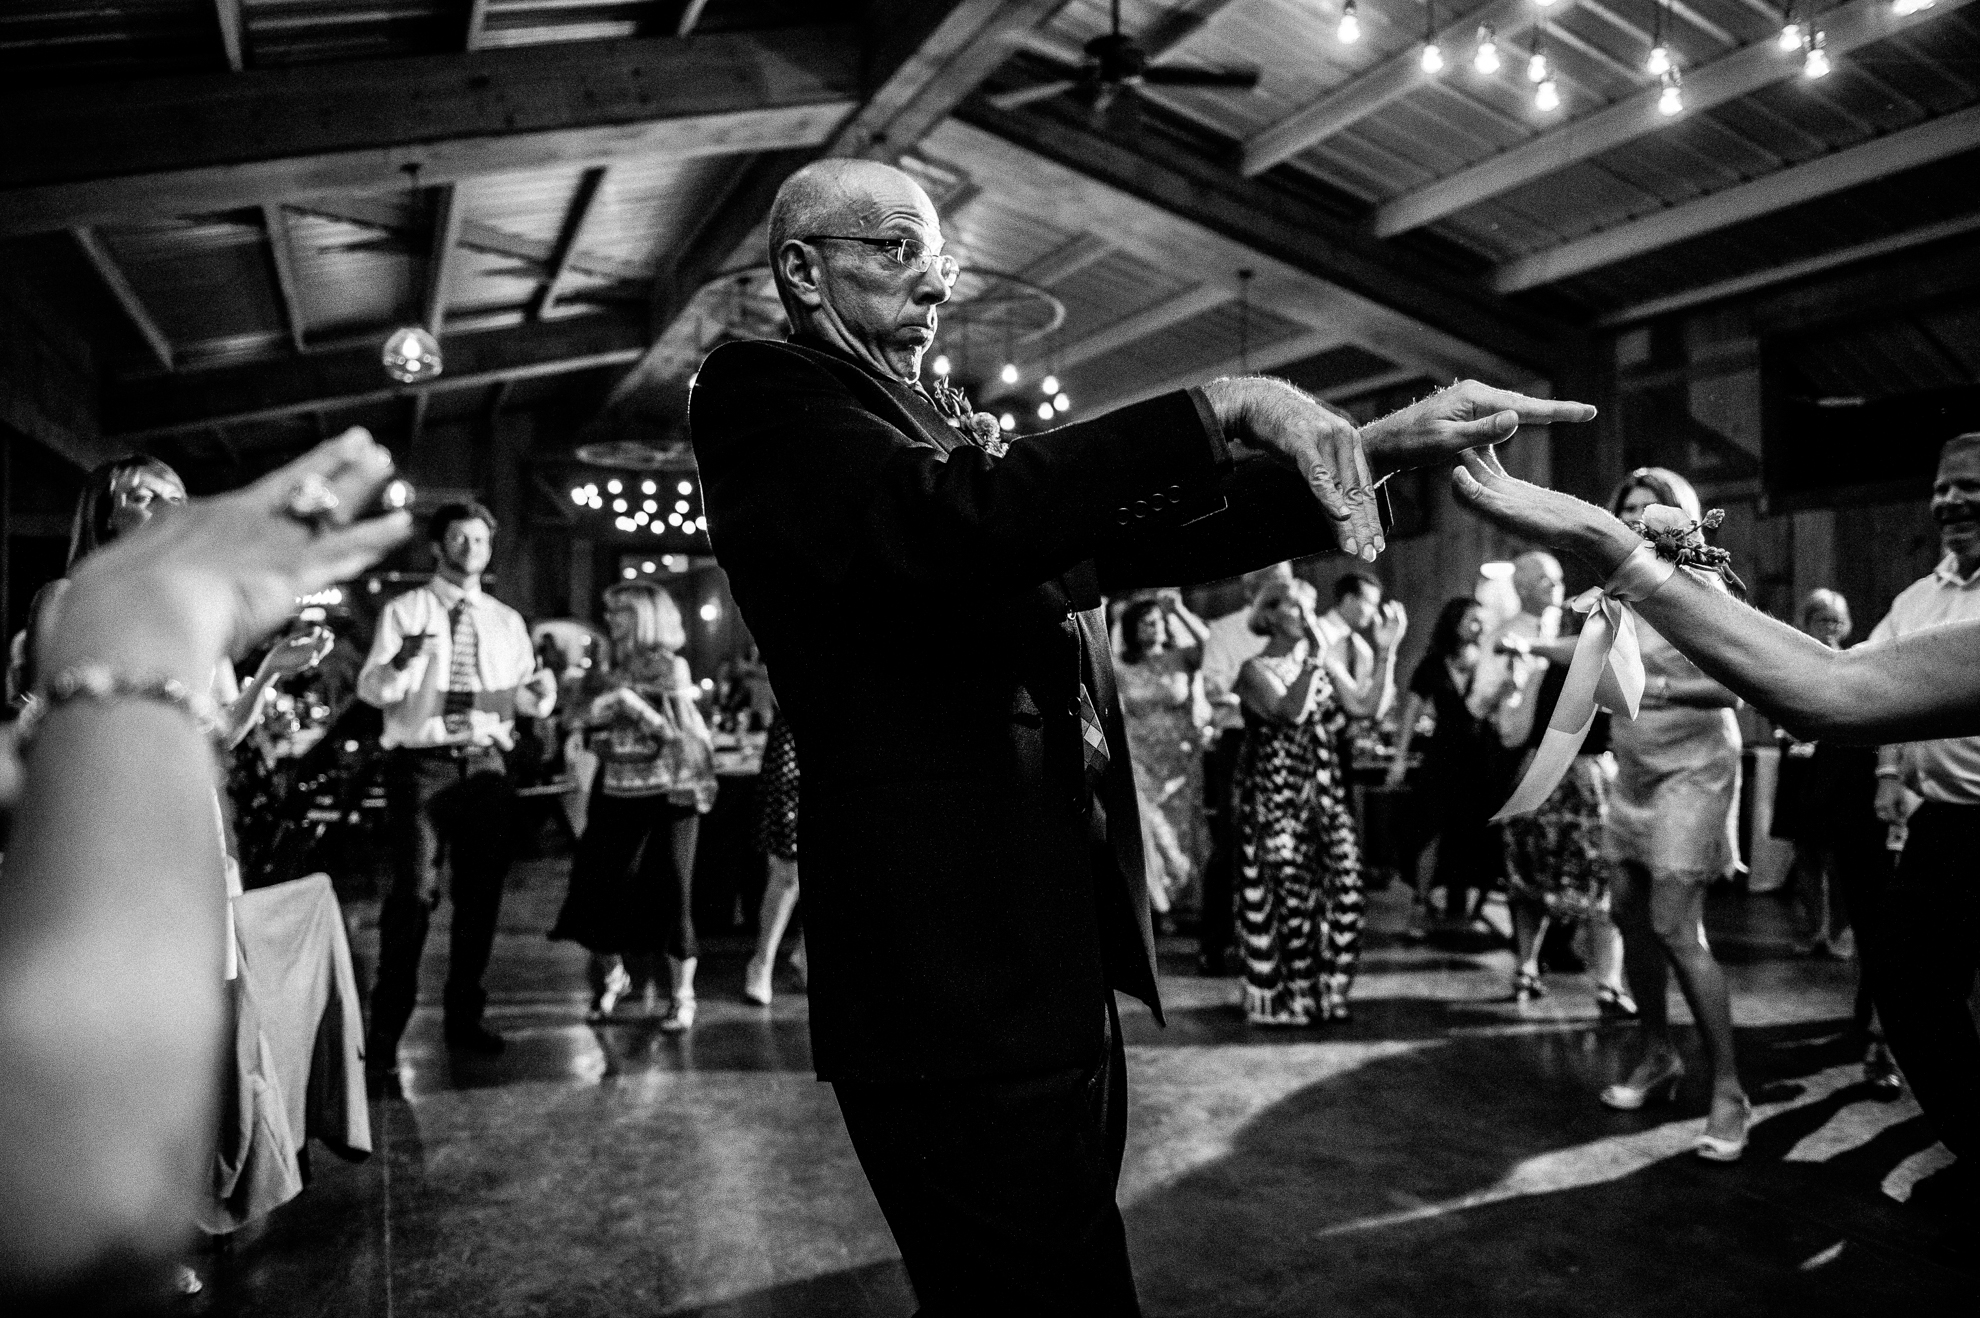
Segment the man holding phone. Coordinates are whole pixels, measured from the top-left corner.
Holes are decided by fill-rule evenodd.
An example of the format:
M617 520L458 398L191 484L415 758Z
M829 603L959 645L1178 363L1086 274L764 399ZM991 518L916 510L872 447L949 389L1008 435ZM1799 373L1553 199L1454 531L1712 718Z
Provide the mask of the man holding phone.
M496 521L487 508L473 502L444 504L431 515L428 528L438 565L429 583L392 600L383 611L357 687L360 698L384 711L382 746L391 752L387 774L388 815L393 844L393 880L379 916L381 940L366 1063L375 1089L396 1072L396 1047L416 1003L418 966L432 912L440 902L440 864L448 866L454 906L444 998L445 1038L449 1048L487 1054L502 1052L504 1039L482 1021L486 995L480 983L489 958L512 846L506 830L514 799L503 756L513 746L515 715L539 717L550 713L556 698L555 677L538 667L527 626L519 613L482 592L480 579L490 560Z

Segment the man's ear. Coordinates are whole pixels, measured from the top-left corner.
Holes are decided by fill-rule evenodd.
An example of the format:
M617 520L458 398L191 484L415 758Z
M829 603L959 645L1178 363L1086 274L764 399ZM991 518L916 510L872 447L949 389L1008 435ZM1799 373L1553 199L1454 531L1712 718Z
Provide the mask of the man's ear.
M785 287L800 304L808 308L815 308L822 305L823 297L819 284L819 272L810 249L798 239L789 239L779 249L776 255L778 274Z

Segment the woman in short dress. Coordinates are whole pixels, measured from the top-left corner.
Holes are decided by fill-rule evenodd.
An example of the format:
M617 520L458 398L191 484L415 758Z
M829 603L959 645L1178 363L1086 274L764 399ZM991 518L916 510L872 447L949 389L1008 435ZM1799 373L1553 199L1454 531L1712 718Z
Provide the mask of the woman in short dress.
M1624 1080L1603 1090L1602 1101L1613 1108L1636 1109L1652 1098L1673 1096L1685 1069L1668 1027L1667 985L1673 972L1705 1042L1711 1088L1710 1113L1693 1150L1708 1161L1733 1161L1743 1154L1751 1109L1737 1073L1728 988L1707 942L1703 921L1705 888L1733 873L1739 860L1736 835L1742 741L1734 710L1739 700L1639 618L1637 628L1646 684L1638 716L1612 724L1611 743L1619 772L1610 795L1609 854L1618 867L1613 879L1613 908L1624 939L1625 963L1641 1020L1642 1055ZM1637 522L1652 504L1676 508L1695 521L1701 517L1700 499L1688 481L1667 469L1650 467L1631 472L1616 489L1609 507L1626 522Z
M780 709L770 726L758 780L757 841L767 860L767 881L759 912L758 946L745 969L743 996L759 1005L771 1005L776 954L799 898L798 843L799 795L799 769L794 734ZM806 969L801 933L788 961L802 981Z
M622 994L659 983L659 963L666 960L669 1003L659 1028L674 1034L691 1028L696 1014L695 978L698 950L692 918L690 885L701 816L712 807L716 793L711 737L696 703L698 692L680 649L686 640L678 608L665 590L649 582L633 581L615 584L603 594L613 663L588 672L574 715L585 723L601 761L584 831L572 867L569 891L550 938L575 940L591 951L592 1017L608 1017Z
M1247 728L1235 782L1240 928L1244 958L1243 1002L1248 1022L1265 1026L1297 1026L1349 1017L1347 999L1358 957L1363 898L1360 847L1338 751L1347 716L1371 716L1388 679L1369 684L1366 695L1353 697L1350 677L1319 641L1310 583L1270 582L1254 601L1249 626L1269 638L1266 649L1241 667L1236 685ZM1374 625L1378 670L1392 667L1405 620L1392 602Z
M1166 590L1128 604L1120 620L1120 656L1115 669L1144 831L1148 886L1153 910L1163 916L1192 889L1210 849L1204 812L1202 740L1199 718L1199 673L1207 627L1185 607L1178 591Z

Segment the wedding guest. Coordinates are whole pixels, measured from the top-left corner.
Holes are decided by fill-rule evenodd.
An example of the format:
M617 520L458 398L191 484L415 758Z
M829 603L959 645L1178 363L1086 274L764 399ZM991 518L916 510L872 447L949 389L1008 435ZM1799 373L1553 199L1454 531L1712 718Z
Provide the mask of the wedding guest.
M1207 825L1202 812L1203 793L1199 673L1207 627L1185 606L1179 592L1170 589L1130 603L1122 613L1116 675L1131 757L1137 797L1149 839L1147 877L1151 906L1165 916L1198 878L1208 851Z
M1235 910L1233 880L1236 847L1232 821L1232 792L1235 770L1245 734L1242 708L1234 687L1242 664L1263 649L1267 638L1249 628L1252 606L1261 590L1270 582L1293 580L1291 562L1281 562L1242 577L1244 606L1206 623L1201 677L1212 720L1204 766L1204 811L1210 848L1204 865L1199 920L1199 971L1216 977L1228 973L1235 946Z
M800 777L795 738L789 723L778 711L771 724L758 781L757 841L767 861L767 883L759 910L757 946L745 969L743 994L748 1000L767 1007L772 1001L776 955L799 899L798 834ZM788 961L802 979L807 971L801 935Z
M1388 675L1388 687L1370 686L1383 680L1375 651L1367 634L1380 614L1385 591L1379 580L1365 572L1348 571L1334 583L1335 605L1317 619L1319 640L1341 664L1360 705L1372 708L1373 713L1355 717L1379 718L1387 712L1394 700L1393 672Z
M1329 646L1313 612L1315 593L1308 583L1298 581L1266 585L1253 605L1252 626L1267 638L1266 647L1242 667L1237 685L1249 731L1236 776L1235 805L1239 852L1239 914L1245 963L1243 1002L1247 1021L1261 1026L1297 1026L1349 1017L1347 999L1358 957L1363 898L1359 837L1349 804L1338 735L1348 716L1371 716L1383 683L1353 684L1336 646ZM1378 670L1391 670L1405 624L1400 605L1390 604L1375 620L1373 649Z
M1518 425L1591 418L1594 409L1460 384L1362 428L1280 381L1225 379L1014 440L952 392L921 389L920 365L960 271L928 195L904 172L868 160L821 159L791 175L770 208L768 259L793 337L723 344L702 361L688 411L713 544L802 746L812 1051L927 1311L1135 1313L1137 1307L1123 1221L1114 1197L1125 1144L1125 1060L1113 990L1136 994L1159 1013L1138 815L1101 607L1103 593L1212 580L1333 545L1371 559L1383 542L1377 482L1399 465L1445 461L1468 445L1507 439Z
M480 984L492 950L504 879L513 857L509 827L515 800L503 755L513 746L515 715L545 716L555 707L556 676L539 668L523 617L481 589L498 524L492 514L478 503L449 503L431 513L427 531L438 562L432 580L391 600L381 613L368 659L359 677L359 698L385 711L381 744L388 752L386 782L394 874L380 913L380 942L366 1059L374 1088L386 1086L396 1069L396 1048L415 1006L419 963L432 913L441 899L440 866L450 871L453 911L444 1002L444 1038L449 1048L484 1054L501 1053L505 1040L482 1020L487 995Z
M238 492L196 501L126 531L76 564L58 617L48 619L36 653L43 693L25 750L26 776L0 886L0 1259L0 1288L14 1313L92 1313L165 1302L199 1206L210 1201L218 1092L226 1034L220 836L212 821L218 710L206 695L210 673L281 624L299 597L355 575L407 535L404 512L352 522L391 477L390 455L355 429Z
M1771 832L1794 843L1794 889L1812 933L1805 952L1855 960L1859 946L1852 927L1874 919L1882 909L1893 861L1886 845L1889 825L1876 814L1876 795L1884 780L1877 777L1878 750L1826 740L1800 740L1783 730L1777 734L1782 750ZM1865 1039L1864 1080L1880 1097L1895 1098L1903 1086L1874 1008L1868 972L1859 964L1854 1017ZM1847 600L1834 590L1816 589L1804 601L1797 622L1802 631L1830 649L1841 649L1853 629Z
M687 642L679 610L669 592L650 582L630 580L610 586L602 595L611 650L609 666L594 667L579 694L578 711L602 762L588 813L588 823L572 864L568 894L549 937L577 941L589 950L593 1019L609 1017L622 994L637 990L653 996L664 960L669 1001L658 1027L675 1034L693 1027L697 1009L695 983L699 952L691 913L691 883L701 816L713 807L716 791L711 736L697 705L698 690L681 650Z

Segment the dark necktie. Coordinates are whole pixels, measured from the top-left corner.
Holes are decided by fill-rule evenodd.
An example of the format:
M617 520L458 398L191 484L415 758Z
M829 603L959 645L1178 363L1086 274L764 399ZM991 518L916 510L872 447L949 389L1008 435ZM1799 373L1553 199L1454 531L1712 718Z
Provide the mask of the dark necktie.
M444 725L449 735L462 735L469 731L468 713L474 706L474 694L479 688L478 661L478 640L468 600L464 597L454 605L449 614L451 627L451 659L449 671L449 688L445 695L443 710Z

